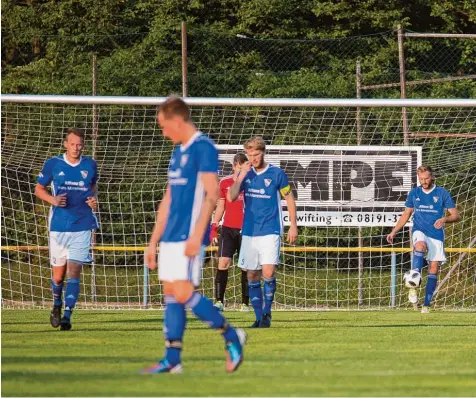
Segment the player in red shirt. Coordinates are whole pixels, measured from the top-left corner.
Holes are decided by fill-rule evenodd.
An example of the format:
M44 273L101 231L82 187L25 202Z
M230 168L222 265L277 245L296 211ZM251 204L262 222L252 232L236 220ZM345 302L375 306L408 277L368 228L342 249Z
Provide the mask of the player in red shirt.
M233 174L222 179L220 183L220 197L212 221L210 236L211 244L217 244L218 226L220 221L224 215L220 236L218 240L218 252L219 262L215 280L216 300L215 306L221 310L224 310L224 298L228 277L228 269L232 263L232 259L235 253L238 253L241 245L241 231L243 220L243 192L235 202L229 202L226 198L228 190L234 182L242 164L248 160L244 153L239 153L234 156L233 163ZM248 311L249 299L248 290L247 271L242 269L241 277L242 295L242 300L241 311Z

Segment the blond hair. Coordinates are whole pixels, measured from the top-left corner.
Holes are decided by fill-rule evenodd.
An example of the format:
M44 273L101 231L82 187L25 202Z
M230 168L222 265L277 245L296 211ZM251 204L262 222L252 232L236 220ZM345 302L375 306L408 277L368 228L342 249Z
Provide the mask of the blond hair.
M264 139L260 136L256 136L251 138L245 142L244 147L245 150L252 149L261 151L265 152L266 146Z
M433 170L430 166L424 165L420 165L417 170L418 173L429 172L432 176L433 174Z

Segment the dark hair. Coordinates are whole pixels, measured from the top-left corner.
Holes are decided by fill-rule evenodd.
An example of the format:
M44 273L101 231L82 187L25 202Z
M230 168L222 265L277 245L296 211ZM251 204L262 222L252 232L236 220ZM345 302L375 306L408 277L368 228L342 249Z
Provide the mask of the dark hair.
M85 137L85 134L83 130L76 128L67 128L65 132L65 136L64 140L67 141L69 135L71 134L75 135L79 137L84 141Z
M240 164L240 165L244 163L248 160L246 155L244 153L240 152L235 155L233 159L233 165Z
M178 116L182 118L186 122L190 121L190 111L188 105L180 97L174 96L170 96L164 103L159 106L158 112L162 113L165 119L169 119L174 116Z

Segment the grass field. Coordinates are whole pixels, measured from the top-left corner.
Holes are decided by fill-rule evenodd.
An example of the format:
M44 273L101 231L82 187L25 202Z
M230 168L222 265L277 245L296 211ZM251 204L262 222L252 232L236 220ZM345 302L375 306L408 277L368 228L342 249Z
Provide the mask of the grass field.
M64 332L50 328L47 311L17 311L3 310L2 315L2 396L474 396L476 392L476 313L433 312L425 315L409 311L353 312L274 312L272 329L248 329L249 340L246 350L244 363L237 373L228 376L224 371L224 352L221 337L190 315L183 356L184 373L180 375L139 375L137 371L158 359L163 353L162 326L162 311L133 311L125 312L78 311L74 314L72 331ZM228 317L236 326L246 327L252 323L253 315L229 311Z

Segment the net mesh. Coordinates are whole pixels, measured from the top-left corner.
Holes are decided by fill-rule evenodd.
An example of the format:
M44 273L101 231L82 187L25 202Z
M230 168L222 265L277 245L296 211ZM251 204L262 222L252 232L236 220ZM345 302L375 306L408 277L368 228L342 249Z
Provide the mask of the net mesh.
M475 107L455 108L407 108L409 131L403 135L401 108L310 107L192 106L192 116L197 126L220 145L222 156L220 175L230 172L226 158L253 135L262 135L270 147L270 160L286 168L302 211L308 210L302 201L308 195L321 195L318 209L323 225L299 226L299 238L295 246L283 245L280 266L277 270L278 287L275 298L277 308L304 309L326 309L407 308L407 292L402 283L403 275L411 266L410 228L404 228L391 247L385 239L395 219L380 222L376 217L386 212L401 213L402 205L390 208L373 203L366 190L371 184L387 187L403 186L405 192L416 183L414 172L417 162L429 163L436 171L438 184L448 189L456 200L463 220L446 227L447 262L441 271L434 307L455 310L476 308L475 202L476 198L476 113ZM155 212L166 185L166 172L172 148L155 123L155 106L119 105L4 103L2 109L2 307L50 307L51 299L47 231L48 208L33 196L36 178L45 160L62 152L63 130L68 127L82 128L87 132L85 154L97 159L100 174L98 215L100 227L95 236L94 264L83 267L79 308L123 308L162 307L163 297L156 272L144 274L143 253L155 221ZM208 251L204 265L201 291L214 297L213 279L218 261L213 248ZM241 304L240 270L234 266L230 273L226 295L227 307ZM351 227L341 223L326 225L325 214L348 211L359 218ZM390 162L399 155L409 169L388 170L376 161L365 161L377 154ZM333 167L322 170L304 155L311 150L318 151L317 158L328 156ZM363 148L355 156L344 148ZM350 192L351 198L342 193L346 188ZM295 168L289 165L297 158Z

